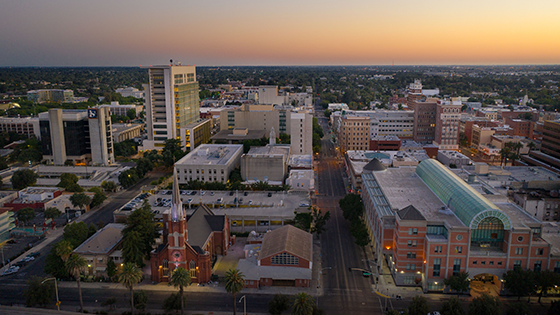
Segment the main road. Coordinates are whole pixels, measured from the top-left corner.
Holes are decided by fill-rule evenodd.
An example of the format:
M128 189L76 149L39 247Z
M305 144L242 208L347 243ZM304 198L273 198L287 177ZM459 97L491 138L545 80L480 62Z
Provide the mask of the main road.
M327 314L383 314L378 298L372 291L371 278L364 278L360 271L350 271L350 268L366 269L364 250L355 244L350 232L350 224L343 216L338 201L346 195L346 189L343 177L343 163L338 154L329 134L327 119L322 115L322 111L317 110L319 123L323 128L325 136L322 140L321 150L316 167L317 172L318 190L314 205L320 208L322 212L330 211L331 217L327 224L327 231L320 235L322 258L322 283L324 295L319 298L319 307L326 310Z

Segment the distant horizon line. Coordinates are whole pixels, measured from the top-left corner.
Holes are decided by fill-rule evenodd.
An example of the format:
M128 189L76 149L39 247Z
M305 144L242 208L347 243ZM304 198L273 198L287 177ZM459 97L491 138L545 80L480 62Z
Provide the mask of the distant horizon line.
M397 67L513 67L511 66L521 67L538 66L543 67L547 66L549 67L560 66L560 64L443 64L427 64L393 65L389 64L353 65L276 65L204 65L187 64L183 65L175 65L178 66L188 66L203 67L207 68L212 67L224 68L237 67L308 67L386 67L390 68ZM78 65L50 65L46 66L32 65L25 66L19 65L15 65L11 66L7 65L0 65L0 68L101 68L105 67L116 68L147 68L159 66L168 66L171 64L158 64L149 66L139 65L84 65L86 66Z

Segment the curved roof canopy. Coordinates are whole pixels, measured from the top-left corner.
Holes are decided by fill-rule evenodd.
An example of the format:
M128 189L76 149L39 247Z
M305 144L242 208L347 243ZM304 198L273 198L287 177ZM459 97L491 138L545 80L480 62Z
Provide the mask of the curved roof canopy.
M490 217L498 218L503 224L505 230L510 230L512 226L511 221L508 216L492 203L475 190L464 181L436 160L428 159L423 161L417 166L416 173L426 184L454 213L464 224L472 229L477 229L480 222L484 219Z

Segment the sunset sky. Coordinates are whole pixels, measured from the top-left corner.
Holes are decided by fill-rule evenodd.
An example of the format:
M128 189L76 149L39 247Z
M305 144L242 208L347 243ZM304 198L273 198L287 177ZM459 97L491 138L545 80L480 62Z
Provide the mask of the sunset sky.
M268 0L199 0L161 1L99 0L92 1L72 0L0 0L0 66L134 66L166 63L171 59L200 66L223 65L364 65L475 64L560 64L560 0L554 0L470 0L466 1L444 0L413 1L409 0L297 0L272 1Z

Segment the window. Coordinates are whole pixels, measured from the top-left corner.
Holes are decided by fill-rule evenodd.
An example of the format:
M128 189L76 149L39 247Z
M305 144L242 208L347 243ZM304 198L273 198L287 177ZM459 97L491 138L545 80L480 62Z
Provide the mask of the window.
M299 258L294 256L287 253L283 253L276 255L271 258L271 264L276 265L298 265L299 263Z
M473 261L473 265L477 265L477 261Z
M514 260L514 269L517 268L521 268L521 260Z
M409 240L408 242L408 246L411 247L416 247L417 245L417 241L415 240Z
M416 257L416 253L414 252L407 252L407 258L411 258L415 259Z
M518 255L522 255L523 253L523 248L516 248L515 250L515 254Z
M454 259L453 271L453 275L455 276L459 274L461 267L461 259Z
M499 265L501 266L502 265L502 261L499 261L498 264Z
M541 261L535 261L534 266L534 270L535 272L539 272L541 271L542 263Z
M556 273L560 273L560 261L556 261L558 262L555 262L554 268L554 272Z
M486 261L481 261L481 265L485 265L486 263Z
M168 260L163 260L162 265L162 274L164 277L169 276Z
M434 248L434 252L437 253L441 253L442 251L442 246L435 246Z
M434 258L433 272L433 276L436 277L436 276L439 277L440 275L441 260L440 258L436 258L435 260Z
M542 248L537 248L536 251L536 255L543 255L544 251L544 249Z
M490 261L489 264L490 265L494 265L494 261Z
M455 248L455 252L458 253L462 253L462 246L456 246Z
M191 276L191 278L196 278L196 262L193 260L191 260L190 264L189 269Z

